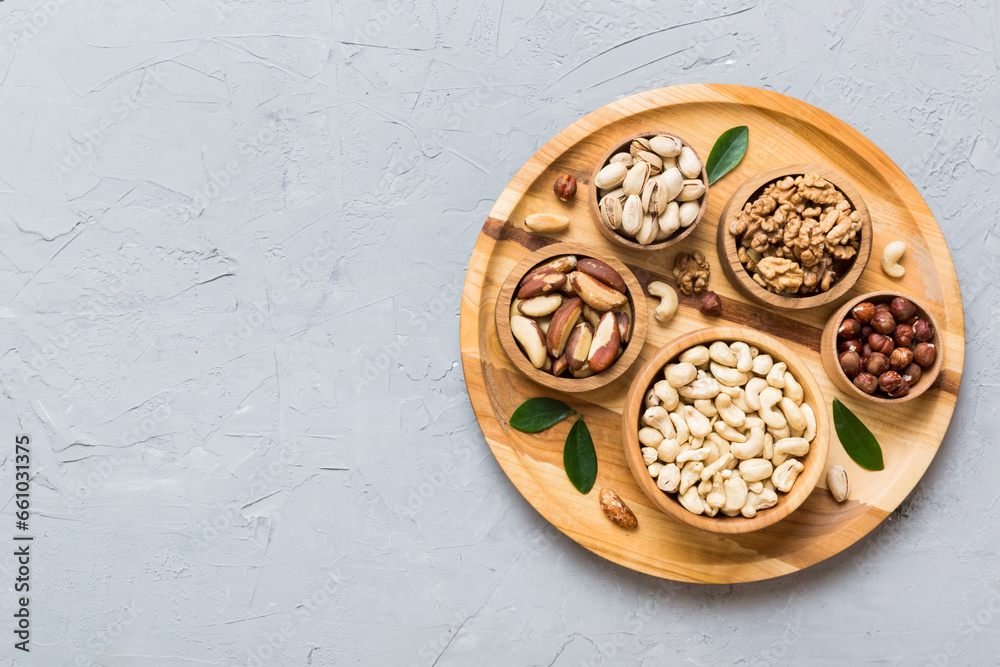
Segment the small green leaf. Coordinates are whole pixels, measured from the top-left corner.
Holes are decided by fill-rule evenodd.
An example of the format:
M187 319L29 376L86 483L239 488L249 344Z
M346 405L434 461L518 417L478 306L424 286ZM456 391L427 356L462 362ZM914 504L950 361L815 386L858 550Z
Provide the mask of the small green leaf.
M860 420L856 415L835 397L833 403L834 424L839 439L846 452L858 465L866 469L875 471L884 470L883 456L879 443L873 434Z
M577 490L586 495L592 488L596 480L598 463L596 453L591 435L582 415L570 429L565 442L563 455L565 468L568 478Z
M529 399L522 403L512 414L509 421L511 427L522 432L535 433L546 429L558 423L567 417L576 413L569 406L555 399L542 397Z
M747 126L738 126L723 132L716 141L706 163L706 168L709 184L713 184L737 165L745 155L748 147L749 130Z

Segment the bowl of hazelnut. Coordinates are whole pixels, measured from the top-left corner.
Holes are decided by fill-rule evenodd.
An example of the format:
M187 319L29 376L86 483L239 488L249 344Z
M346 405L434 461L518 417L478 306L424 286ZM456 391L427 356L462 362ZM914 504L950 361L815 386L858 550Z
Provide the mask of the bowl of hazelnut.
M853 287L866 267L872 248L872 228L869 212L859 192L846 178L829 168L811 164L794 164L766 170L738 187L722 211L717 233L717 246L721 268L726 276L743 294L756 303L787 309L805 309L835 303Z
M897 403L915 399L935 383L943 364L936 320L916 299L893 292L880 291L862 295L845 303L827 322L821 337L821 357L828 375L841 390L853 396L878 403Z

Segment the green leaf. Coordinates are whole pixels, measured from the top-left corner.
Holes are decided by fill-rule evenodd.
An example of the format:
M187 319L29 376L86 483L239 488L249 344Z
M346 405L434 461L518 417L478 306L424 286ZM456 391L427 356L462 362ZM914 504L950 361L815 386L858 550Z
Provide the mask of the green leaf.
M744 156L748 148L749 130L747 126L738 126L723 132L716 141L706 163L706 168L709 184L713 184L737 165Z
M879 443L873 434L861 421L856 415L835 397L833 403L834 424L839 439L846 452L858 465L869 470L878 471L884 469L883 455Z
M563 455L565 468L568 478L577 490L586 495L592 488L596 480L598 463L595 449L589 430L585 424L582 415L570 429L565 442Z
M521 404L512 414L509 421L511 427L522 432L535 433L546 429L558 423L567 417L576 413L569 406L555 399L542 397L529 399Z

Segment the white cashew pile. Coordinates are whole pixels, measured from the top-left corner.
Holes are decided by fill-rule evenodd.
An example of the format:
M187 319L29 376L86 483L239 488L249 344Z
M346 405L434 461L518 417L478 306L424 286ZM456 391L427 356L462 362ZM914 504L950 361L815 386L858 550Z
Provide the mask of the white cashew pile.
M638 434L644 463L662 491L675 495L682 506L694 514L754 517L759 510L776 506L779 492L788 494L804 467L799 459L807 455L817 430L814 410L803 400L803 388L784 363L743 342L715 342L708 346L699 345L686 350L664 368L663 379L656 381L646 393Z

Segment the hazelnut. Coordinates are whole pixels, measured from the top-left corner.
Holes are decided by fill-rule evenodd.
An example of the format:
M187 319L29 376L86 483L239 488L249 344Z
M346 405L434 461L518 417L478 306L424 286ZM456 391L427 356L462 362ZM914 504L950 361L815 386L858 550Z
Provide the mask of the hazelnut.
M888 336L892 334L896 327L896 322L892 315L887 311L877 312L871 321L871 325L875 332Z
M900 377L900 383L898 387L894 390L888 393L890 397L895 398L903 397L908 394L909 390L909 384L904 378Z
M936 359L936 349L933 344L926 342L919 342L913 349L913 361L922 368L927 368L933 365Z
M704 294L700 308L701 312L707 315L719 315L722 311L722 304L717 294L713 291L709 291Z
M870 323L875 314L875 305L871 302L866 301L854 306L851 311L851 314L854 319L863 324L867 324Z
M901 347L909 347L913 344L914 332L913 327L907 324L899 324L894 331L892 337L896 346Z
M919 317L915 315L911 317L904 321L905 323L911 325L911 327L918 318L919 320Z
M902 385L904 381L898 372L892 370L888 370L879 375L878 380L878 387L884 392L891 395L894 392L898 391Z
M870 395L874 393L878 385L877 377L865 372L860 372L853 380L853 384L859 389L865 393Z
M859 354L851 349L840 354L839 358L839 362L845 374L850 378L856 377L862 371L861 360Z
M866 359L865 366L865 370L869 373L875 376L880 376L891 369L888 357L880 352L874 352Z
M911 349L907 347L898 347L894 349L889 357L889 363L892 368L899 371L905 368L913 362L914 355Z
M863 360L867 359L872 353L872 349L868 343L865 343L862 348L861 355Z
M915 384L920 378L922 374L922 370L916 363L911 363L899 373L907 383L911 385Z
M875 305L875 314L882 312L891 312L889 304L885 303L879 303Z
M930 340L934 334L934 328L930 321L923 319L917 319L913 325L914 338L920 342L925 342Z
M846 339L857 338L861 329L861 323L854 319L846 318L841 324L838 330L838 337Z
M575 196L577 188L577 183L575 177L569 174L565 174L558 177L553 187L554 192L559 199L564 202L572 200Z
M867 341L874 331L870 325L862 325L861 329L858 336L862 341Z
M863 345L859 339L853 338L851 339L840 340L837 345L838 353L842 353L848 351L852 351L861 355Z
M894 345L892 339L879 333L872 333L867 342L873 352L881 353L887 356L892 352Z
M895 297L890 304L890 312L897 321L904 321L914 316L916 309L915 305L908 299L901 297Z

